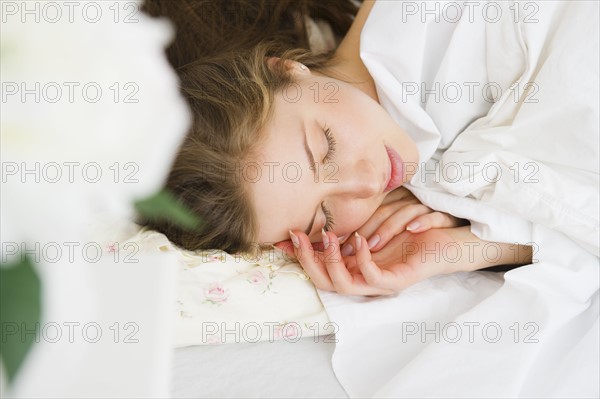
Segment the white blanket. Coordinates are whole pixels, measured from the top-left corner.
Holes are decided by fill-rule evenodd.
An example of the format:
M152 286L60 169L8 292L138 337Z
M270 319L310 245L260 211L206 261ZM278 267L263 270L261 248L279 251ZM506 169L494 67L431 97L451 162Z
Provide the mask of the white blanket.
M513 2L376 2L361 35L361 57L374 78L381 103L418 144L421 161L418 172L408 187L425 205L471 220L473 233L485 240L534 245L534 263L500 275L489 272L462 273L434 277L391 297L371 298L349 297L318 291L331 321L338 324L338 343L333 358L333 369L349 396L406 397L599 397L599 262L599 156L598 3L585 1Z

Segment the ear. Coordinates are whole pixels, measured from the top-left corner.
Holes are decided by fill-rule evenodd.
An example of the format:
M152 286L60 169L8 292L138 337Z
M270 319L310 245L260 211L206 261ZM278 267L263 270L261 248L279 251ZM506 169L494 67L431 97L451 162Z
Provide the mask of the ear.
M283 60L283 66L285 71L294 75L300 76L307 75L311 75L309 68L299 62L291 60ZM279 66L282 61L279 57L266 57L266 61L267 65L271 70Z

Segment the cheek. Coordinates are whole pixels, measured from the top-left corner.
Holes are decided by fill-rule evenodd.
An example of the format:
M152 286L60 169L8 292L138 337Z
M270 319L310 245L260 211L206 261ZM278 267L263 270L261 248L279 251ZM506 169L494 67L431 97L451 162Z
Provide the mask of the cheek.
M352 233L360 228L366 223L375 211L376 207L364 206L366 205L358 206L345 206L341 205L338 214L337 212L335 223L333 230L338 236L347 235Z

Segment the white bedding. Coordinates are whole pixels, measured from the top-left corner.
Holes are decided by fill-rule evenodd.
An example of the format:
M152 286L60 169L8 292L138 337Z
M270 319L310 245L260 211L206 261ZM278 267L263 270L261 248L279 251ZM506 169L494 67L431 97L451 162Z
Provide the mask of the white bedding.
M457 23L431 13L421 21L423 2L376 2L361 36L361 56L375 80L381 103L417 142L423 165L408 187L425 205L471 220L473 233L486 240L534 245L534 263L500 275L483 272L437 276L389 298L349 297L318 291L330 319L340 327L332 366L349 397L599 397L599 246L598 63L598 3L582 1L562 2L491 2L493 7L500 7L502 17L497 22L484 21L481 11L486 2L479 2L471 22L466 11ZM415 88L433 88L456 83L464 89L461 98L440 91L441 99L413 94ZM503 94L489 103L481 94L481 88L492 81ZM442 173L451 162L461 167L461 177ZM534 5L536 23L525 23L522 18ZM472 99L467 95L467 82L478 90ZM515 5L521 12L518 23L514 22ZM424 170L442 172L438 177ZM445 2L438 2L440 15ZM470 171L467 162L476 162Z
M316 341L311 337L304 338L294 343L283 340L268 342L196 346L176 349L174 356L171 395L178 398L189 397L204 397L208 398L227 397L255 397L259 398L274 397L278 398L289 397L317 397L346 398L347 396L335 377L331 368L331 356L333 352L335 336L319 336Z

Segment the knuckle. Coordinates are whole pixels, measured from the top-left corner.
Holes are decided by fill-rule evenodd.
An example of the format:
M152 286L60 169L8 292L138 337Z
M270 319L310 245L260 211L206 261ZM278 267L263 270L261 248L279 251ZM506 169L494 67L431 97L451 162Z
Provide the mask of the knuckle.
M379 206L381 207L377 208L373 214L372 219L376 220L380 220L387 219L390 215L394 213L394 209L388 204L387 205Z
M413 208L416 213L431 213L432 211L432 209L420 203L412 205Z
M452 222L452 218L451 216L441 212L436 211L431 214L431 217L435 220L442 223L443 222Z
M381 276L377 275L373 273L368 273L364 275L365 280L369 285L374 286L378 286L381 281Z
M380 236L382 240L386 239L391 238L398 234L403 230L404 230L406 225L410 220L405 217L399 217L397 218L390 219L384 223L378 228L377 232Z
M328 249L323 252L328 252L332 254L336 254L337 253L341 250L341 245L338 243L333 241L329 243L329 245Z
M376 232L380 237L380 242L383 241L389 237L393 235L393 231L392 226L391 226L387 223L379 227Z
M421 204L411 204L406 207L407 208L407 212L414 215L415 214L421 213L423 210L423 205Z
M435 227L442 227L446 225L451 225L452 223L452 219L448 217L447 216L446 214L439 212L435 212L431 213L424 216L424 217L428 223L429 223Z

